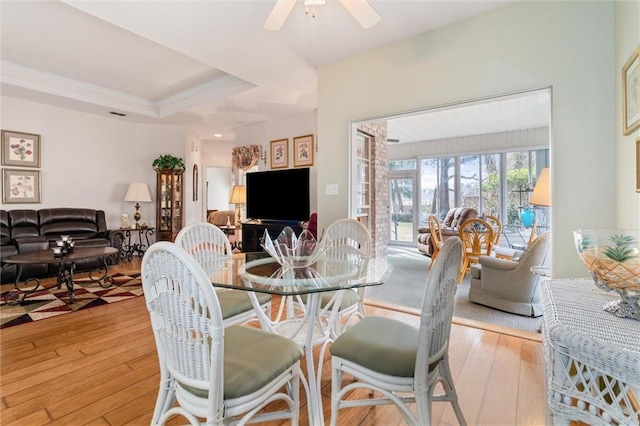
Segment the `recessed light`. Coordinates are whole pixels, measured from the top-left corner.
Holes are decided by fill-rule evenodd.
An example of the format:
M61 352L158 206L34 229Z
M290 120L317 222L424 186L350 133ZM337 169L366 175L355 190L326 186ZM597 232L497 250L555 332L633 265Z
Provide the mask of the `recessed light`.
M125 117L126 115L126 114L113 111L110 111L109 114L116 115L116 116Z
M220 138L224 135L217 133L213 135L215 136L213 137Z

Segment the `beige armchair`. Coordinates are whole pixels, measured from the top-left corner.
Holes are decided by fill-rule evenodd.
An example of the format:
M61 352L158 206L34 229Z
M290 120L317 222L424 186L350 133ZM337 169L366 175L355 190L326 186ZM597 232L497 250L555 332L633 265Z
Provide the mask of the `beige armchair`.
M546 279L529 271L532 266L547 265L549 257L550 236L548 232L537 237L524 252L518 261L509 260L486 256L480 256L478 265L474 265L471 269L471 277L469 295L469 301L516 314L536 317L542 315L542 303L540 293L540 283Z

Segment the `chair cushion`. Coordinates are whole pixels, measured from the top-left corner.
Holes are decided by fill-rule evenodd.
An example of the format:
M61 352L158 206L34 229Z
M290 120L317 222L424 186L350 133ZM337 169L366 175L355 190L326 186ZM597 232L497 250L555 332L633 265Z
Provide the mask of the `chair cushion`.
M216 293L219 301L223 320L234 316L248 311L253 310L248 294L244 291L240 290L231 290L227 291L220 291ZM271 300L271 296L267 294L255 292L255 293L260 305L267 303Z
M344 294L340 308L342 310L354 305L359 302L359 297L356 291L350 289L346 289ZM332 291L328 292L323 292L321 296L321 308L326 307L333 297L336 295L337 291ZM300 296L304 303L306 303L308 294L304 294Z
M340 335L330 348L331 354L383 374L400 377L414 377L419 332L417 328L396 320L382 317L368 316Z
M284 337L261 330L249 327L237 326L230 326L225 329L224 346L224 399L233 399L247 395L260 389L276 378L302 357L303 353L302 349L299 345ZM181 385L185 389L199 397L206 398L209 391Z

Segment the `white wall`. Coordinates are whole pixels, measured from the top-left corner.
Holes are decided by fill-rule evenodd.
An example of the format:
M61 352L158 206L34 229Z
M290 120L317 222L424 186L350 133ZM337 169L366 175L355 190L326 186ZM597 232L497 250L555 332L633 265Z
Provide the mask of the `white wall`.
M91 208L105 210L108 227L113 228L120 227L120 213L127 212L132 217L135 210L132 203L123 202L129 182L142 181L148 183L153 203L143 203L141 207L142 220L155 227L155 203L156 174L151 165L154 158L163 153L170 153L184 158L185 130L179 126L133 124L119 119L100 116L4 96L2 100L1 125L3 129L41 134L42 204L2 204L2 209L35 209L61 207Z
M635 192L635 176L636 168L640 166L635 164L635 140L640 137L640 129L627 136L623 135L622 126L622 79L621 70L633 51L640 43L640 1L616 1L615 6L615 96L615 138L616 166L615 170L616 176L616 226L620 228L640 229L640 194Z
M229 204L230 192L232 187L231 178L231 167L206 167L206 174L207 200L207 209L225 210L234 209L234 206Z
M258 167L260 171L270 170L270 141L280 139L289 138L288 148L289 156L289 168L293 168L293 138L299 136L313 134L315 143L314 166L310 168L310 208L312 213L318 210L317 195L317 189L318 157L319 147L322 141L319 141L317 126L317 115L316 111L306 113L277 119L267 123L260 123L236 129L236 146L255 144L263 145L263 152L266 152L266 164L263 160L258 163Z
M516 2L471 19L332 63L319 68L318 134L323 138L318 154L318 182L319 228L325 227L332 221L348 215L348 165L349 122L475 99L552 86L552 120L551 163L553 183L552 204L552 228L553 272L555 277L586 276L586 270L581 264L574 248L572 231L579 228L612 226L615 222L614 155L611 146L614 131L613 18L613 2ZM326 196L322 188L331 183L339 184L339 194Z

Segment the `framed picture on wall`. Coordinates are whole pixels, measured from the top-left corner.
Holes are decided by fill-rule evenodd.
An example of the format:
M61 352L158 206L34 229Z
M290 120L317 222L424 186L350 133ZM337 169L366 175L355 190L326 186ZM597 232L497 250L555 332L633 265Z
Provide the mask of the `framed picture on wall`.
M284 168L288 167L288 138L283 139L275 140L270 141L270 148L271 168L274 169L280 168Z
M28 167L40 167L40 135L36 134L6 130L3 129L1 133L2 143L2 165Z
M2 169L2 187L3 203L8 204L12 204L41 203L41 170L6 169Z
M623 131L624 135L628 135L640 126L640 46L638 46L631 55L622 70L623 110Z
M313 166L314 162L314 134L309 135L294 137L293 141L294 157L294 167Z

